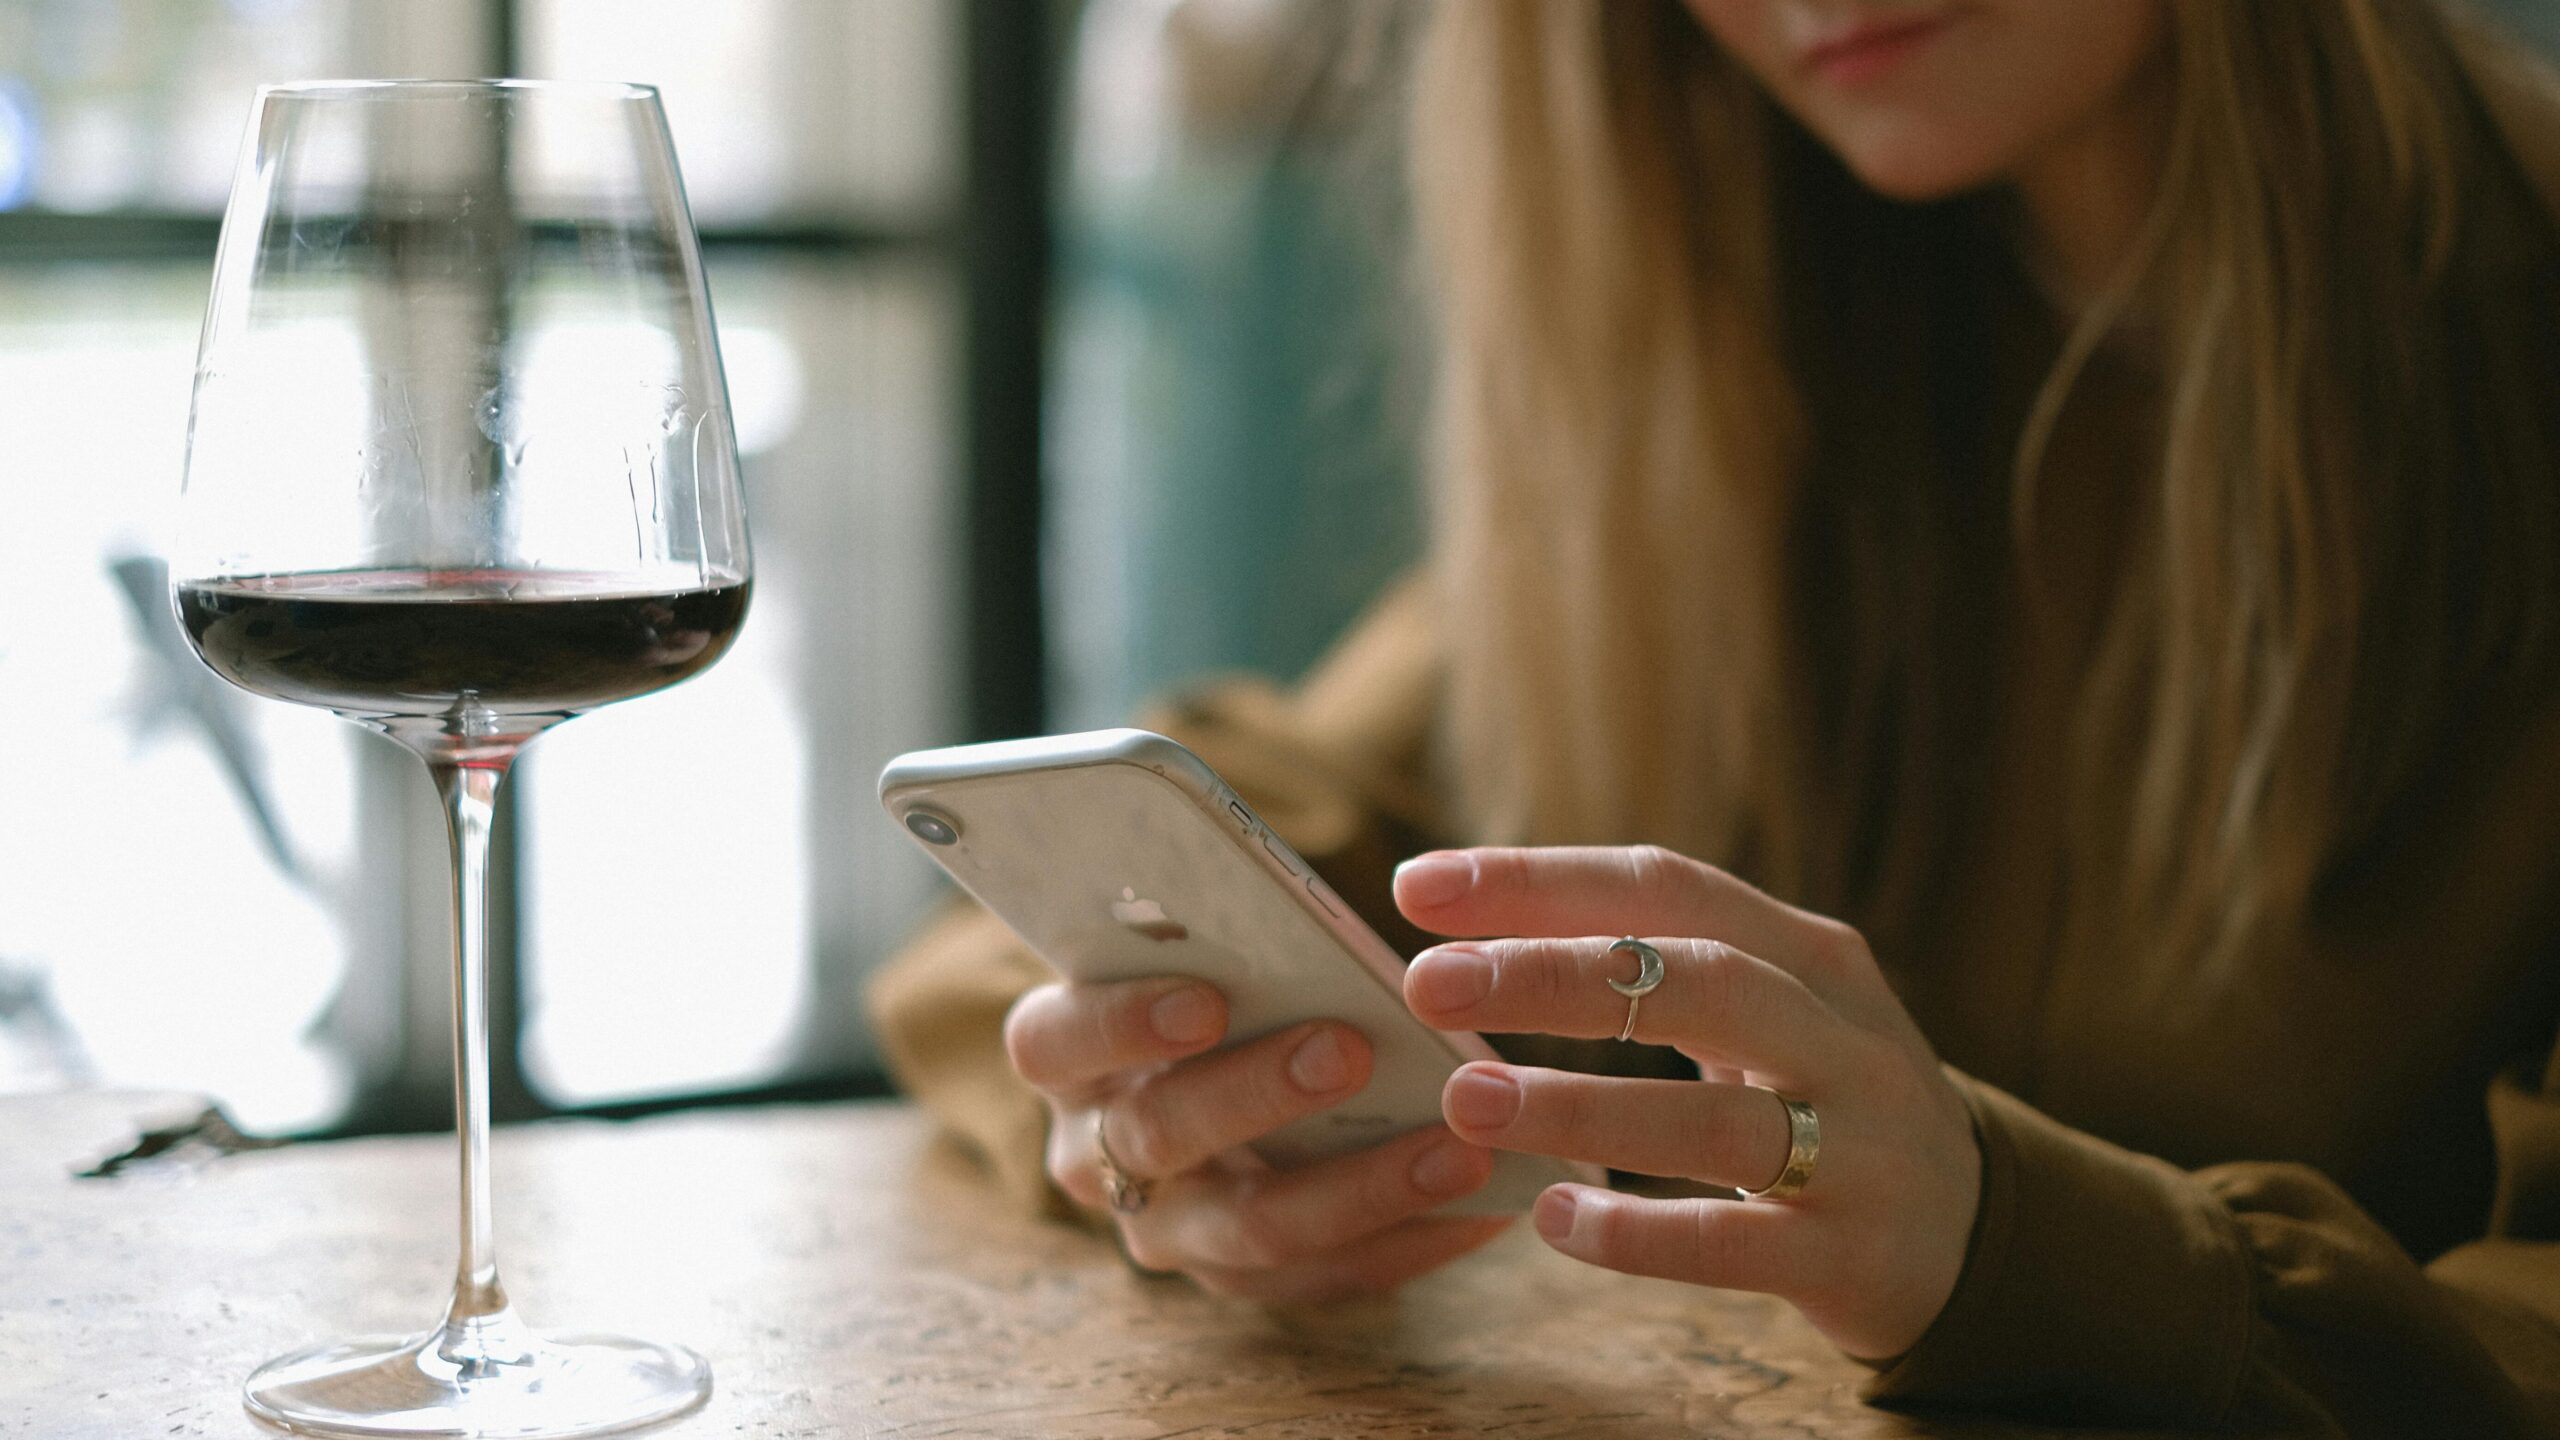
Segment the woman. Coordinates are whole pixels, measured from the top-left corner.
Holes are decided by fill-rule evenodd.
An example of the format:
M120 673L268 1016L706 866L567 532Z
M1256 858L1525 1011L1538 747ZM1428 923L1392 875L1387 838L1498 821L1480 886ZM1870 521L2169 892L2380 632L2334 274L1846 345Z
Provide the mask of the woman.
M1786 1296L1897 1399L2102 1421L2346 1435L2560 1434L2560 485L2560 99L2478 25L2436 0L1702 0L1606 3L1443 4L1418 80L1416 175L1438 319L1438 548L1432 581L1396 595L1297 696L1233 687L1164 717L1378 919L1391 860L1454 839L1395 873L1391 907L1443 943L1413 961L1407 1003L1434 1025L1521 1035L1508 1064L1462 1070L1443 1097L1448 1126L1284 1176L1220 1158L1366 1079L1357 1033L1317 1024L1218 1052L1223 1006L1199 985L1055 986L978 918L945 925L882 978L874 999L903 1076L1019 1185L1099 1210L1116 1168L1132 1257L1233 1293L1280 1296L1388 1287L1484 1242L1488 1223L1417 1217L1482 1182L1493 1146L1772 1193L1686 1201L1557 1186L1532 1217L1549 1245L1590 1264ZM1644 936L1666 963L1623 1059L1620 935Z

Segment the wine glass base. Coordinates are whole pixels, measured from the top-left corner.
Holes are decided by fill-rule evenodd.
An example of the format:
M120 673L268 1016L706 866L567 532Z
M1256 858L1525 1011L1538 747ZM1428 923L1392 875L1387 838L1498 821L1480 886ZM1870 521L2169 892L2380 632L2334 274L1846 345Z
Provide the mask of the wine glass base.
M450 1329L409 1337L378 1336L314 1346L278 1357L248 1377L242 1397L251 1416L293 1434L335 1437L468 1437L485 1440L608 1435L668 1420L701 1406L711 1393L711 1369L702 1357L681 1347L599 1334L535 1334L503 1360L453 1358Z

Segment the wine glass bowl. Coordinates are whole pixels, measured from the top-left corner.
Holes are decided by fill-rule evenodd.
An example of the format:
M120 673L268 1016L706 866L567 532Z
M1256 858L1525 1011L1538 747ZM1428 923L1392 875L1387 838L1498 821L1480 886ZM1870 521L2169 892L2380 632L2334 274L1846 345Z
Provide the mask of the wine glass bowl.
M235 685L272 698L328 708L380 730L429 758L474 759L519 748L548 725L603 704L663 688L708 667L727 649L744 617L749 586L742 578L517 570L441 571L392 569L267 575L178 583L176 597L182 626L206 664Z
M694 233L657 94L647 86L510 81L394 81L261 88L224 220L197 374L170 576L180 623L203 661L233 684L283 701L324 707L392 738L423 758L445 804L452 843L461 1263L444 1322L420 1335L325 1343L275 1360L248 1379L243 1398L253 1415L301 1434L562 1437L608 1433L682 1414L709 1394L708 1365L682 1348L608 1336L536 1334L515 1316L499 1277L491 1235L487 1129L486 859L495 794L521 747L570 716L679 682L716 662L743 623L752 580L730 417Z

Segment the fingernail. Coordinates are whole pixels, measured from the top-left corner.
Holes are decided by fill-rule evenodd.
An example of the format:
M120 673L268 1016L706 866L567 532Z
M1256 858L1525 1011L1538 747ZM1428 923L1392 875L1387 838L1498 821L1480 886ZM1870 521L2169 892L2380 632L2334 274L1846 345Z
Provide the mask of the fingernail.
M1202 1043L1215 1038L1221 1024L1221 1007L1216 996L1203 986L1187 985L1161 996L1150 1008L1150 1022L1158 1035L1169 1043L1185 1045Z
M1351 1078L1350 1059L1337 1032L1328 1028L1319 1030L1295 1049L1287 1064L1292 1081L1310 1094L1324 1094L1343 1088Z
M1542 1238L1552 1244L1560 1244L1572 1233L1578 1201L1576 1192L1566 1186L1552 1186L1542 1193L1533 1206L1533 1224Z
M1437 1197L1452 1196L1477 1188L1490 1172L1485 1151L1451 1137L1445 1138L1425 1149L1412 1165L1410 1175L1412 1183L1424 1194Z
M1459 1071L1444 1087L1444 1111L1449 1121L1472 1129L1489 1130L1505 1128L1519 1116L1523 1096L1517 1082L1498 1071L1472 1068Z
M1472 858L1461 852L1429 852L1408 860L1397 868L1394 887L1399 897L1423 906L1442 906L1460 899L1475 886L1475 866Z
M1489 994L1494 977L1491 959L1479 951L1461 946L1440 946L1425 952L1415 960L1409 982L1415 998L1424 1006L1435 1011L1460 1011L1481 1003Z

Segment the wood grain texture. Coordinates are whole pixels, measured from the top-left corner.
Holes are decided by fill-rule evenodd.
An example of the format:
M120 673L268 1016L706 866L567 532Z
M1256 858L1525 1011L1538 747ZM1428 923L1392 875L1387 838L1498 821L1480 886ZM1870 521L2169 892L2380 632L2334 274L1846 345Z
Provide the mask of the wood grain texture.
M1339 1440L1471 1436L1519 1440L1916 1437L2001 1440L2038 1431L1900 1417L1858 1403L1859 1367L1839 1357L1782 1303L1600 1273L1554 1256L1524 1229L1391 1299L1323 1309L1270 1310L1134 1274L1101 1239L1007 1214L913 1111L891 1104L693 1114L619 1125L577 1121L499 1131L495 1144L500 1257L519 1308L538 1325L623 1331L690 1344L712 1358L718 1391L706 1409L651 1433L668 1437L1074 1437L1078 1440ZM71 1177L183 1108L163 1098L93 1096L0 1100L0 1435L60 1439L267 1435L237 1408L238 1381L267 1355L321 1336L422 1329L439 1314L454 1254L453 1143L436 1137L376 1139L138 1165L108 1180Z

